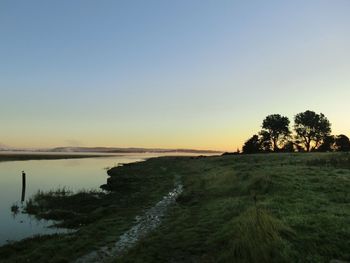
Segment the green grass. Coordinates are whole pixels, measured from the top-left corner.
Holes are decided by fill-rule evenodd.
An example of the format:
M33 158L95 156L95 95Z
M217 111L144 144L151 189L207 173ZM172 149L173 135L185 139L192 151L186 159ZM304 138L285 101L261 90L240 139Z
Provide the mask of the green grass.
M7 262L14 262L18 259L23 260L17 262L38 262L38 258L46 262L67 262L103 244L111 244L116 241L118 236L132 226L134 216L142 213L143 209L153 205L168 191L173 187L174 176L180 177L184 186L184 191L158 228L121 257L111 262L328 262L333 259L350 261L350 174L349 155L342 153L305 153L301 154L282 154L236 155L203 158L173 157L151 159L145 162L127 165L109 171L111 177L104 188L114 190L112 194L99 196L95 193L79 196L52 192L44 198L51 196L50 205L42 210L56 209L67 211L56 217L64 219L63 224L70 224L69 212L75 212L74 225L83 223L78 232L70 235L60 235L52 237L39 237L0 248L0 258ZM83 221L91 216L92 220ZM17 256L11 255L16 250Z
M189 161L183 164L182 176L185 190L177 205L168 216L160 228L115 262L160 262L324 262L328 262L332 259L350 260L350 201L348 192L350 188L350 170L311 164L312 160L323 160L326 164L330 158L344 158L343 154L267 154L265 155L255 155L214 157Z

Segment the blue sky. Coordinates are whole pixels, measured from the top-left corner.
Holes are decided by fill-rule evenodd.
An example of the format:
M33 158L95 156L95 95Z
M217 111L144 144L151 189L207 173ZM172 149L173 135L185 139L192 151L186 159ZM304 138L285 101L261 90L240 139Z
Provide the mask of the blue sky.
M188 1L33 1L0 1L0 58L1 122L0 143L16 147L45 147L74 144L84 146L125 146L207 148L229 150L240 146L246 138L258 131L264 116L273 113L280 113L292 119L296 113L309 109L324 113L332 121L334 133L350 134L349 112L350 56L350 1L344 0L326 1Z

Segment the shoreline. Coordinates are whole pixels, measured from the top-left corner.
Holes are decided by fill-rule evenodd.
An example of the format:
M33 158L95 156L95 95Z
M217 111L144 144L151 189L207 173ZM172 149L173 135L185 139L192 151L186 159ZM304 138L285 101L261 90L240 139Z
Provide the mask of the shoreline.
M37 237L0 247L0 257L7 263L17 260L25 262L29 260L44 261L51 258L53 262L72 262L100 248L105 248L101 252L113 250L124 233L132 233L137 226L137 216L146 211L146 220L150 208L173 189L175 181L180 178L183 190L170 210L162 219L162 223L120 255L116 255L118 262L135 262L142 257L145 263L152 263L156 259L161 262L168 262L171 258L179 262L192 262L198 259L208 262L243 262L295 262L299 259L317 262L329 262L333 260L349 261L350 231L350 196L348 192L350 185L350 160L348 154L336 153L321 154L311 153L309 154L268 154L215 156L203 158L183 157L160 157L113 168L108 171L107 188L111 191L99 197L94 193L82 193L69 196L43 196L43 207L39 211L57 212L50 214L78 227L76 234ZM333 249L325 249L331 244Z
M47 153L16 153L0 152L0 162L13 161L18 161L39 160L50 160L69 159L88 158L107 157L111 157L114 155L100 154L86 154L76 153L78 154L70 153L64 153L60 154L54 153L51 154Z
M167 157L192 157L201 156L203 155L197 155L196 153L184 152L171 152L167 153L147 152L133 153L127 152L123 153L93 152L16 152L0 151L0 162L11 161L16 161L39 160L50 160L69 159L90 158L111 157L132 156L139 155L144 157L144 161L150 158ZM204 156L217 156L216 154L208 153Z

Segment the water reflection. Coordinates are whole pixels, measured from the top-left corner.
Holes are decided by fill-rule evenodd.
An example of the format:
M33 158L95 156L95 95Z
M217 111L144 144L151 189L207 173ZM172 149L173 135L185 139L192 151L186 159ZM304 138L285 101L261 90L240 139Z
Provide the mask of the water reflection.
M22 188L21 201L22 205L25 199L26 183L26 175L24 171L22 171Z
M14 220L16 216L18 214L20 210L19 211L19 206L16 204L15 204L11 206L11 210Z
M24 213L24 207L27 199L39 191L48 191L54 189L66 187L68 190L77 191L83 189L99 189L99 186L106 183L107 176L104 167L109 167L122 162L130 162L142 160L144 156L113 156L109 157L105 157L82 159L41 160L0 162L0 246L10 241L14 241L38 234L50 234L60 232L68 232L68 230L50 227L54 221L38 220L34 217Z
M68 230L49 227L54 223L53 221L39 220L23 212L26 200L35 194L39 191L47 191L62 188L75 192L81 190L99 190L99 186L106 183L107 176L106 171L107 167L112 167L119 164L140 161L150 157L160 156L157 154L129 154L129 155L92 158L78 159L42 160L18 161L0 162L0 246L4 244L10 240L15 241L38 234L50 234L60 232L68 232ZM23 172L21 177L21 170Z

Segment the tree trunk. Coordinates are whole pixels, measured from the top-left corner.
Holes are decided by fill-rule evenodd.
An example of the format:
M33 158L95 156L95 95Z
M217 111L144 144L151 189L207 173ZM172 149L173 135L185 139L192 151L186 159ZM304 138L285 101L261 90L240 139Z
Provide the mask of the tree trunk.
M306 141L306 149L308 153L310 150L310 141Z
M273 140L273 148L274 152L277 152L279 149L277 145L277 140L275 137Z

